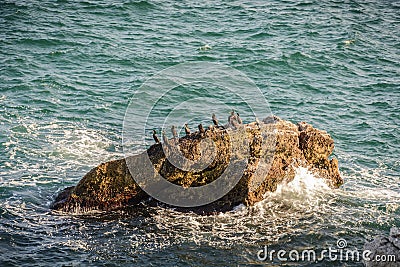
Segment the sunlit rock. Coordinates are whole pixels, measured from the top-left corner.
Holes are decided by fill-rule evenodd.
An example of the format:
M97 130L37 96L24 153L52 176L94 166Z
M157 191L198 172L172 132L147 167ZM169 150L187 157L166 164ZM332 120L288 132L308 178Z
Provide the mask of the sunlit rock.
M331 188L338 188L343 182L339 172L337 159L328 159L334 150L334 141L326 131L319 130L304 122L297 125L274 116L265 119L261 122L255 122L241 125L240 130L210 128L204 133L196 132L178 139L169 139L167 145L155 144L141 154L100 164L84 176L76 186L67 188L60 192L52 205L52 209L67 212L95 210L111 210L132 207L141 202L152 204L158 204L155 200L150 198L135 181L140 177L154 177L158 174L171 183L184 187L197 187L209 184L219 178L222 173L226 172L228 165L241 162L245 163L243 170L240 170L238 183L228 193L217 200L203 206L180 209L206 213L230 210L241 203L250 206L264 199L265 193L275 191L278 184L291 181L295 176L295 170L299 167L307 167L317 179L324 179ZM187 159L192 161L207 162L206 166L200 170L193 169L177 168L169 154L174 155L174 151L178 151ZM204 140L212 141L214 150L203 150ZM151 162L151 168L145 167L147 161ZM238 174L230 170L232 178ZM130 171L128 166L138 166Z

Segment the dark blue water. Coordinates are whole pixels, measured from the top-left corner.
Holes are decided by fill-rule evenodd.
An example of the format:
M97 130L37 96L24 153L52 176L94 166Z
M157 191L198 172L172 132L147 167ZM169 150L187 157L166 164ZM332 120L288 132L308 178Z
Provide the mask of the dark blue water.
M7 266L119 266L123 265L218 266L259 265L256 254L265 244L277 249L323 248L336 245L338 238L345 238L349 247L361 249L364 243L378 234L387 234L391 226L400 226L400 160L400 111L400 3L396 1L278 1L195 1L182 3L171 1L121 1L113 5L110 1L60 1L0 1L0 266ZM340 189L332 191L301 169L293 183L282 187L254 208L239 207L236 211L214 216L200 216L156 208L143 209L135 216L118 212L107 214L61 215L50 212L49 205L58 190L77 183L84 174L99 163L122 156L122 125L126 108L135 90L148 78L167 67L190 61L221 63L241 71L254 81L267 99L274 114L293 122L306 121L321 129L327 130L335 140L335 152L345 184ZM359 266L358 262L297 262L286 265ZM203 112L214 107L204 105L193 106L193 112Z

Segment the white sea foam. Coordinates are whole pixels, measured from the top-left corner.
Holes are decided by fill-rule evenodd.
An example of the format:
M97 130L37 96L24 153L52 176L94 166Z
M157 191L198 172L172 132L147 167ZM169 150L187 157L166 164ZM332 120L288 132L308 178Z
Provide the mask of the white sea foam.
M180 232L179 242L194 242L197 244L205 243L212 246L222 248L227 248L242 243L250 243L268 241L276 241L290 233L297 233L299 229L298 225L305 224L305 225L314 226L319 223L320 214L329 212L329 203L334 200L334 194L324 181L325 180L316 177L305 168L299 168L293 181L279 185L276 191L266 194L265 199L252 207L248 207L241 205L234 208L233 211L206 216L197 215L190 213L183 213L161 208L156 208L156 215L153 217L156 221L157 228L162 232ZM181 232L176 230L181 228Z
M78 173L75 177L71 174L80 168L85 169L93 167L102 162L110 160L114 158L122 157L122 149L119 149L118 141L111 139L112 133L105 132L97 129L91 129L82 124L59 121L55 121L50 123L40 123L28 122L21 119L18 123L19 125L12 127L7 140L3 143L5 156L9 158L0 169L0 176L7 175L7 179L1 180L1 184L7 183L7 185L14 187L29 186L33 186L39 183L49 183L69 179L77 179L85 173ZM26 175L26 170L29 170L29 175Z
M91 161L95 159L99 161L107 159L111 153L107 149L112 143L112 141L105 137L105 135L98 131L87 129L65 129L61 128L53 128L58 130L52 132L56 134L47 136L47 141L51 144L52 154L67 159L76 159L80 161Z
M311 197L316 193L331 189L329 187L323 179L317 177L306 168L300 167L295 170L295 177L291 182L287 183L279 184L275 193L273 194L277 195L283 195L289 193L297 196L306 197Z
M268 214L274 216L274 212L280 213L293 211L294 212L302 211L307 212L311 212L314 210L323 208L324 206L319 204L325 204L332 196L332 191L326 183L324 179L316 177L306 168L300 167L296 169L295 178L290 183L282 183L277 186L277 190L274 192L267 193L264 200L256 204L255 207L263 214Z

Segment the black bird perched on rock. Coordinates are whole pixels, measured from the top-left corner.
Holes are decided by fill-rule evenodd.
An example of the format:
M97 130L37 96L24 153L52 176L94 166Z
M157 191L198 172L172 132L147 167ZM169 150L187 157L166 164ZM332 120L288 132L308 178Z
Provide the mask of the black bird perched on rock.
M235 130L239 125L241 123L239 123L236 115L233 109L231 112L231 114L228 118L228 122L229 126L234 128Z
M229 117L228 118L228 122L229 124L233 124L233 121L237 119L236 118L234 110L232 110Z
M178 138L178 135L175 127L174 124L171 128L171 131L173 135L173 138L176 139Z
M236 113L237 116L236 117L239 124L242 124L243 123L241 117L240 119L239 113Z
M258 118L256 117L255 119L256 125L260 130L260 122Z
M168 140L169 141L165 133L165 131L162 131L162 136L164 144L168 144Z
M156 130L153 130L153 138L154 140L157 144L161 142L160 141L157 135L157 134Z
M204 134L205 132L205 131L202 124L200 124L199 123L198 128L201 134Z
M263 123L268 124L275 123L281 120L278 116L274 115L270 115L272 116L269 116L262 120Z
M212 120L214 124L214 125L218 127L219 122L218 121L215 114L212 114Z
M185 131L186 135L190 135L191 132L188 126L188 124L185 124Z

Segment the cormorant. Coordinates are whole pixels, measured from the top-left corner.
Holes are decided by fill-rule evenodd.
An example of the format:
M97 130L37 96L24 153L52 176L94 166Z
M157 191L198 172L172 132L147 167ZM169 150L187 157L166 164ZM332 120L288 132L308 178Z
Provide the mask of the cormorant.
M231 114L228 118L228 122L229 126L234 128L234 129L238 128L238 127L240 123L238 122L238 118L235 113L233 109L231 112Z
M260 130L260 122L258 118L256 117L255 119L256 125Z
M186 135L190 135L190 133L191 133L189 128L187 123L186 125L185 123L185 131Z
M203 127L201 123L200 125L199 123L198 128L201 134L204 134L205 132L204 128Z
M165 131L162 131L162 136L164 144L168 144L169 142L167 141L169 141L165 133Z
M157 144L161 142L160 141L157 135L157 134L156 130L153 130L153 138L154 140Z
M236 117L239 124L242 124L243 122L239 115L239 113L236 113L237 116Z
M219 124L215 114L212 114L212 120L214 124L214 125L218 127L218 123Z
M174 124L171 128L172 134L173 134L173 138L176 139L178 138L178 135L175 127Z
M235 114L234 110L232 110L229 117L228 118L228 123L231 125L235 124L233 122L235 119L236 121Z

